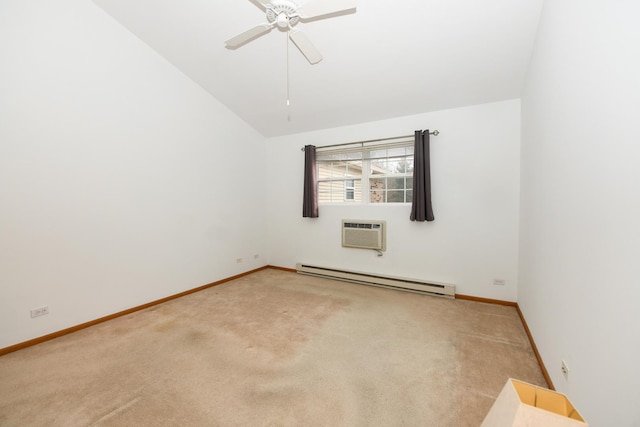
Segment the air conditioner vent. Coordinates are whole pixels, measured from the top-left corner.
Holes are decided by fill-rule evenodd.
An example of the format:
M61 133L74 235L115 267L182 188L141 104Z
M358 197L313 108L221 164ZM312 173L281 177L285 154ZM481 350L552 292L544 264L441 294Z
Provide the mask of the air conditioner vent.
M378 223L357 223L345 222L344 225L345 228L350 228L371 229L378 229L382 227L382 225Z
M367 249L380 250L386 250L386 222L382 220L342 220L342 246L346 247Z

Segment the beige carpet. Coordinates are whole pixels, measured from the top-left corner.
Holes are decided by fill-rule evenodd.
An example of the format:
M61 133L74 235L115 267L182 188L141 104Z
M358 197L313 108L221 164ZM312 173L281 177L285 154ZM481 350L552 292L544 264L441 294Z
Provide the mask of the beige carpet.
M0 357L0 426L424 426L478 426L509 376L540 385L545 383L515 308L460 300L452 300L310 277L269 269L152 308L123 317L48 342Z

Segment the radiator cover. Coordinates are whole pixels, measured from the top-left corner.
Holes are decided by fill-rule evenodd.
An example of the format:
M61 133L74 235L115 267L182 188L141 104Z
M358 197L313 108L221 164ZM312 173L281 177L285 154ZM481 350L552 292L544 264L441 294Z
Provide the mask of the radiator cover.
M390 276L359 272L340 269L315 266L307 264L297 263L296 266L297 273L308 275L332 279L373 286L383 287L425 294L447 298L455 299L455 286L451 284Z

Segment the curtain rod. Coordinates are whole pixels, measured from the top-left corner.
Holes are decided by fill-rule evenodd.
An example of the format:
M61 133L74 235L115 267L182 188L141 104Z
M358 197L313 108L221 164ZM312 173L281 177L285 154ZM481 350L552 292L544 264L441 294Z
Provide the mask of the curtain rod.
M399 136L379 139L375 139L345 143L335 144L316 147L318 149L335 147L349 145L359 144L363 144L372 142L376 142L385 141L404 138L414 137L414 133L409 135ZM437 130L432 131L428 133L431 135L438 136L440 132ZM300 149L304 152L304 147Z

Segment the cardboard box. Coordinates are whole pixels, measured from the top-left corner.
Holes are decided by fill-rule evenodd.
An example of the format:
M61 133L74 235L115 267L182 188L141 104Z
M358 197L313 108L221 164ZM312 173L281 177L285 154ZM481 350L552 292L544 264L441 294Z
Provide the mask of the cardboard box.
M480 427L510 427L514 426L523 427L588 427L588 425L566 396L560 393L513 379L509 379L484 420Z

